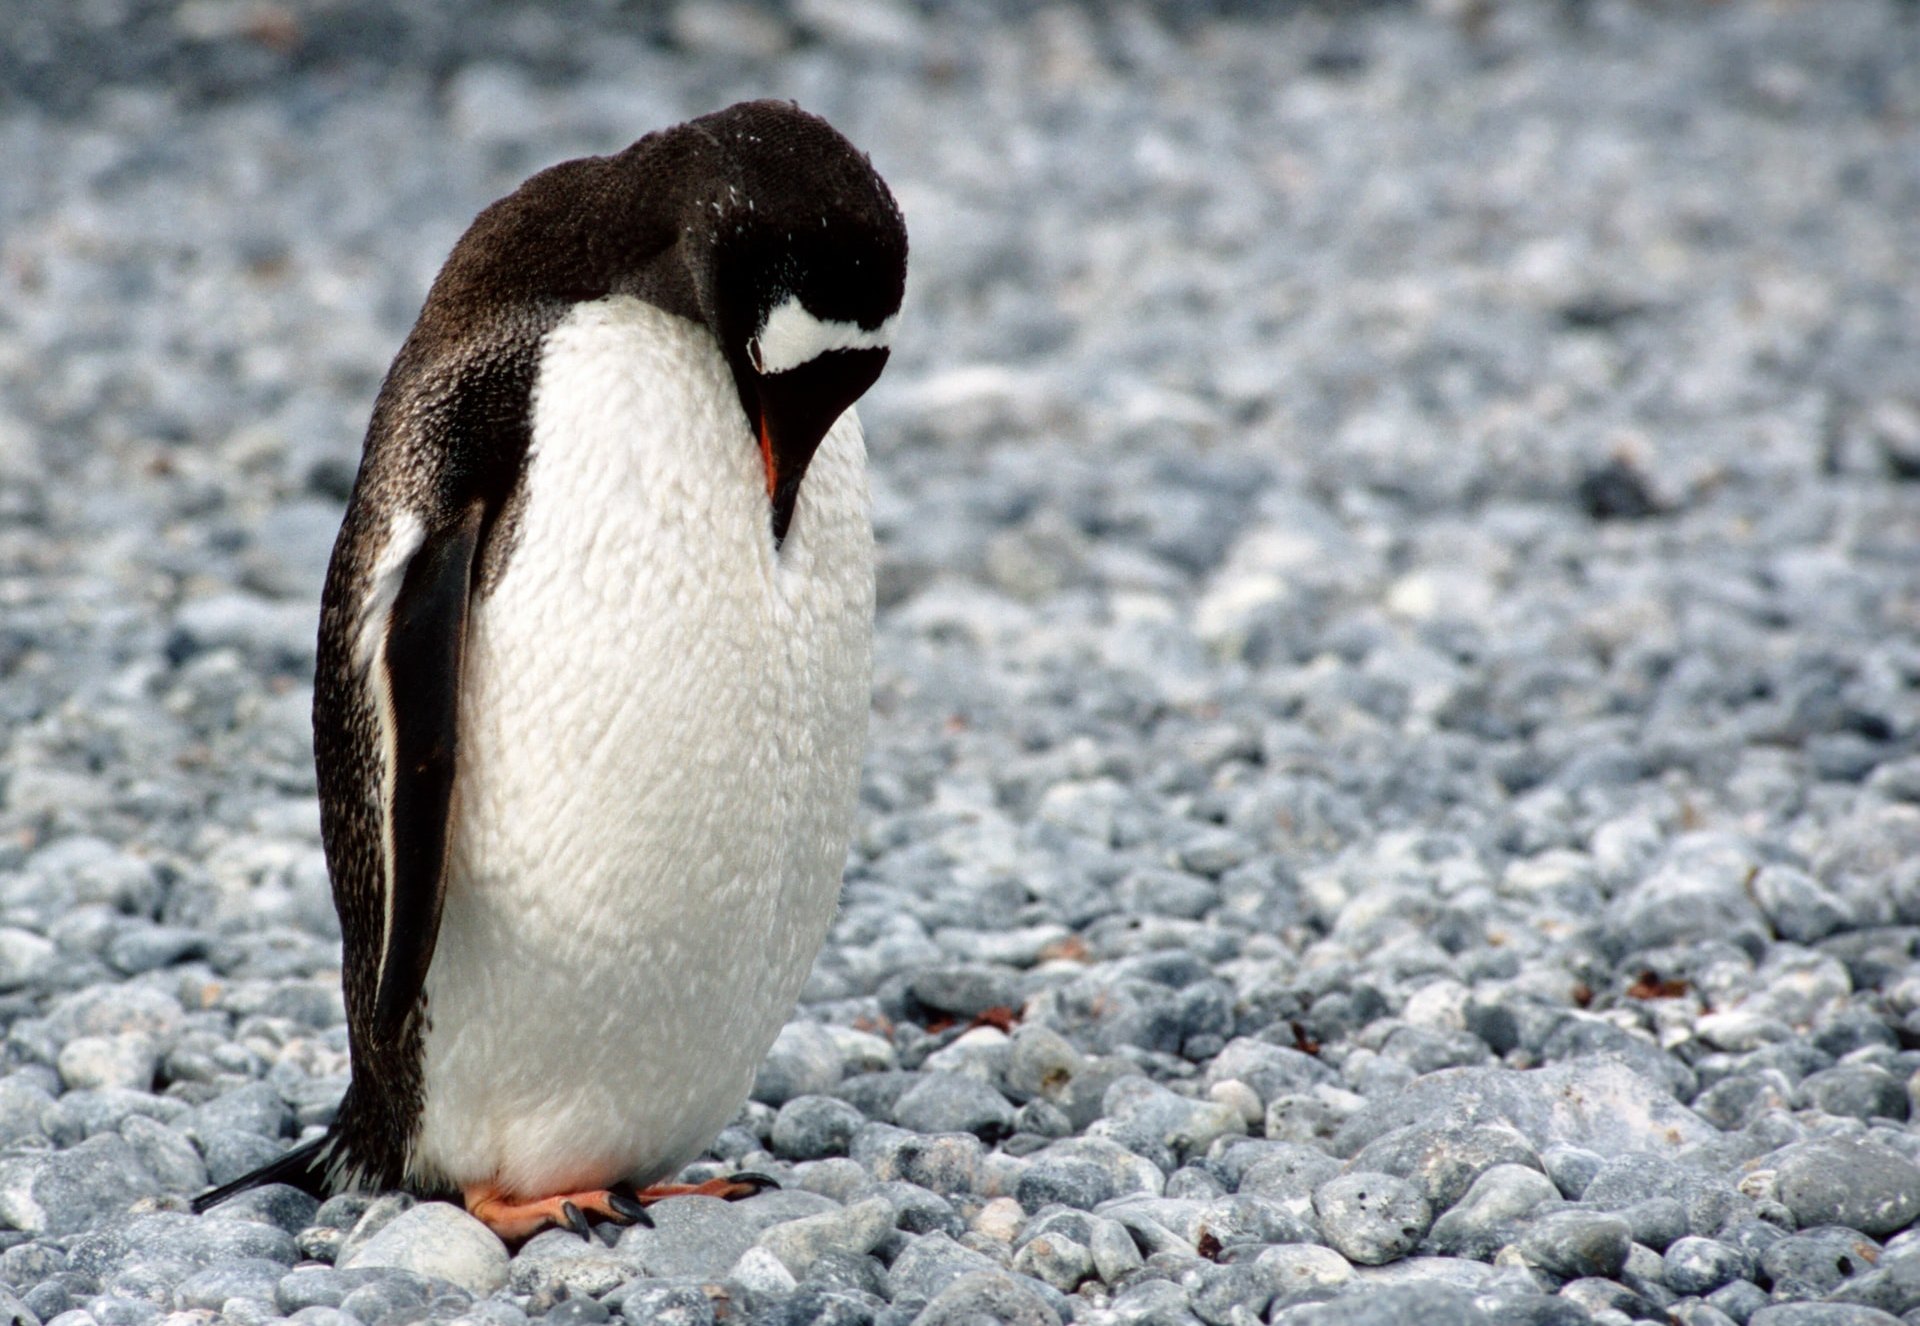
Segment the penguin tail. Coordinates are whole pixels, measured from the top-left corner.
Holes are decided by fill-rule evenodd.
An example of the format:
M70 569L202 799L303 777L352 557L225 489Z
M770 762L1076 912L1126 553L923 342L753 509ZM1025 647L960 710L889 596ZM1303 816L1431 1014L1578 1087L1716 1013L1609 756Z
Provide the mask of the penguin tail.
M324 1200L333 1190L330 1173L336 1166L332 1153L337 1139L330 1133L293 1148L275 1160L235 1179L200 1194L192 1199L191 1209L197 1215L244 1191L270 1184L287 1184Z

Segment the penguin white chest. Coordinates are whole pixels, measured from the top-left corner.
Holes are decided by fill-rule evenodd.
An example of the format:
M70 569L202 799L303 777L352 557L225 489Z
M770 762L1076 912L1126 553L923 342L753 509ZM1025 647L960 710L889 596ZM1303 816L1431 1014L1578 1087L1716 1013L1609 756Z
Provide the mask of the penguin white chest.
M788 540L773 548L764 474L728 369L706 330L628 297L579 305L545 342L534 394L532 442L503 565L474 599L463 672L448 892L428 978L422 1117L410 1169L424 1179L534 1194L667 1175L698 1154L739 1107L762 1055L790 1012L836 907L866 728L874 583L861 436L851 410L829 432L809 468Z

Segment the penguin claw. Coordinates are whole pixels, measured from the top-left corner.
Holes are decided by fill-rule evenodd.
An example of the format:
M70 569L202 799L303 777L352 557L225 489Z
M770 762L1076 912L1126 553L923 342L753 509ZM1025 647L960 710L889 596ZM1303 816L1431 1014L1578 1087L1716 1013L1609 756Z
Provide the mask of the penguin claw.
M590 1227L583 1213L571 1200L560 1203L560 1214L565 1227L583 1239L590 1237Z
M781 1184L770 1176L756 1172L741 1172L730 1176L728 1181L733 1184L751 1185L753 1192L745 1195L756 1195L760 1192L781 1190Z
M623 1192L609 1190L605 1200L606 1204L613 1214L628 1224L650 1227L654 1224L643 1203L636 1197Z

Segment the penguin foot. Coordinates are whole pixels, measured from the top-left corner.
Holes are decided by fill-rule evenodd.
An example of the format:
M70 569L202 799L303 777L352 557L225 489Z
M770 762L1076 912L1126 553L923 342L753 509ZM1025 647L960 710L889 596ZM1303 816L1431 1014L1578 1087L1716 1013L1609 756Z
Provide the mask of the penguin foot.
M679 1196L708 1196L730 1201L749 1198L763 1191L780 1189L780 1184L769 1176L753 1172L741 1172L730 1176L712 1179L696 1184L656 1184L638 1193L638 1200L644 1204Z
M645 1209L645 1202L623 1191L602 1189L563 1194L530 1201L517 1201L489 1185L473 1185L462 1190L466 1210L506 1242L518 1242L550 1226L564 1227L584 1238L590 1234L589 1215L616 1224L653 1224Z

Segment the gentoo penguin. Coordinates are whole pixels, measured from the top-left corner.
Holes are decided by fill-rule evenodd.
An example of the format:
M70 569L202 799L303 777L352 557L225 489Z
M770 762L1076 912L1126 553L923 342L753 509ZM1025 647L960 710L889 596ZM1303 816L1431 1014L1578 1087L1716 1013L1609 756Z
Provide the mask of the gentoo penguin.
M825 122L786 103L742 104L642 138L619 154L554 165L481 213L452 251L380 390L323 593L314 710L322 830L342 931L352 1082L327 1135L196 1201L197 1210L262 1181L292 1182L318 1194L389 1186L452 1197L509 1240L592 1215L625 1222L734 1117L771 1042L791 1012L836 907L867 724L874 583L862 433L852 406L882 371L903 293L908 240L895 201L866 158Z

